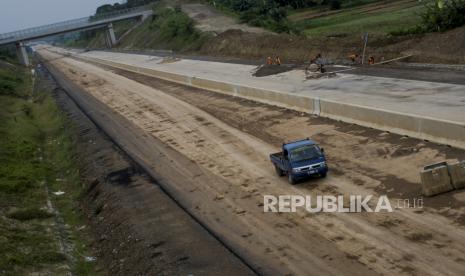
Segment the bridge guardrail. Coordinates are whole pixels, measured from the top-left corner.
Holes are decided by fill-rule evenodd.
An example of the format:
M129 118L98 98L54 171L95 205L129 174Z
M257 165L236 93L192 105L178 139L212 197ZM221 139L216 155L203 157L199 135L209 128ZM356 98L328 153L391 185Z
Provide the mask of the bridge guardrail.
M146 6L141 6L117 11L98 15L91 16L70 20L60 22L21 30L0 34L0 42L3 40L13 39L20 40L34 35L38 35L45 34L54 30L59 30L65 28L70 28L74 27L78 28L82 26L85 27L86 24L90 24L94 25L99 22L110 18L114 18L123 15L142 12L142 11L149 10L149 5L144 5Z

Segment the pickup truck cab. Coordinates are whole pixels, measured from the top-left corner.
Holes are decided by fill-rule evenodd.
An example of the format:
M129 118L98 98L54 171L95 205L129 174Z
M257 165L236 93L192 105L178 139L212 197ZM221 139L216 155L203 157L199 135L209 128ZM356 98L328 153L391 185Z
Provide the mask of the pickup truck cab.
M324 150L318 146L316 142L307 138L308 139L282 144L282 152L275 153L270 155L270 159L274 166L276 171L279 176L287 175L288 177L289 183L294 184L300 179L302 179L312 175L318 175L322 177L326 177L328 171L328 167L326 163L326 159L324 154Z

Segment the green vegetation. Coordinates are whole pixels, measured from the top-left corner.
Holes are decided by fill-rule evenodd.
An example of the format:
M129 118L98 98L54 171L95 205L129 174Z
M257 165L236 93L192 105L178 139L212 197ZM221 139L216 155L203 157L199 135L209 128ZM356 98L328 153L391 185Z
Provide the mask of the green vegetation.
M337 11L321 10L307 10L291 15L297 28L301 29L303 34L312 37L327 35L337 35L342 34L347 35L364 33L365 32L384 35L403 28L413 26L421 22L421 18L420 14L424 9L423 5L419 5L414 1L394 1L390 3L375 3L357 7L358 8L345 8Z
M77 229L83 222L77 211L76 200L80 192L79 173L73 160L74 146L69 134L65 128L65 121L49 91L41 86L33 94L30 70L8 65L0 61L0 135L2 139L0 145L0 275L26 275L32 272L39 272L49 275L64 274L63 264L72 265L72 272L78 275L86 275L93 274L93 264L82 260L87 252L85 237ZM59 250L55 225L56 213L48 208L47 203L48 197L69 228L68 233L74 245L71 255L76 259L76 263L70 263L65 254ZM47 193L47 189L51 192L60 190L66 193L58 197Z
M154 6L154 15L151 20L146 20L141 24L137 23L132 19L114 23L115 35L119 38L127 31L133 27L132 31L119 43L118 47L135 49L142 48L167 49L180 51L181 50L197 50L210 35L207 33L202 33L194 28L194 21L187 15L178 8L166 7L161 4ZM72 47L78 47L101 48L105 47L105 38L103 30L91 30L80 33L79 39L66 41L64 45Z
M331 0L330 3L330 9L333 10L337 10L341 8L341 1L339 0Z
M40 209L32 208L27 208L25 209L20 209L7 214L7 217L10 218L23 221L37 219L44 219L49 218L54 216L50 213L46 211Z
M340 2L340 8L344 8L345 9L360 6L364 5L378 2L382 2L384 0L335 0L338 2ZM334 1L330 1L330 6L334 4L333 3ZM325 0L324 4L326 2Z
M162 44L169 49L178 50L184 49L188 47L192 49L200 45L202 38L201 33L195 29L193 20L178 8L173 9L171 8L164 8L162 9L154 9L155 14L149 28L153 33L154 42L158 44Z
M184 13L178 8L163 7L161 5L154 8L155 14L152 20L147 20L135 28L122 40L118 46L119 48L140 49L167 49L181 51L189 51L198 49L209 37L209 33L202 33L194 28L194 22ZM88 45L91 47L97 39L93 39Z
M407 43L399 43L412 38L404 35L419 34L452 28L462 25L464 20L463 14L464 0L427 0L427 5L417 0L395 0L391 1L373 0L334 0L294 1L270 0L261 1L255 0L207 0L210 4L226 14L248 24L262 27L278 32L286 32L300 35L294 37L285 35L271 36L264 34L251 35L240 32L226 32L217 36L209 33L203 33L194 28L194 23L179 9L167 7L169 3L162 1L155 4L155 17L135 26L116 46L121 49L135 50L158 49L190 52L199 51L203 54L247 56L257 57L266 48L271 55L278 47L282 57L300 59L307 55L309 49L326 49L327 55L335 54L340 55L343 48L359 47L361 34L370 33L370 47L384 48L384 46L396 44L399 48L408 47ZM100 33L95 36L83 37L69 46L97 48L104 47L104 35ZM261 36L257 44L252 36ZM395 52L390 49L386 55ZM439 6L437 1L442 1Z
M267 3L259 2L257 5L241 12L240 17L241 22L249 24L253 26L261 27L277 32L281 32L296 33L297 31L289 22L287 19L287 9L283 7L278 7L280 6L273 2Z
M23 84L23 78L19 77L16 73L9 70L1 69L0 74L1 72L0 85L0 91L1 95L11 95L9 96L17 95L16 90L18 86Z
M318 0L303 1L297 0L287 1L265 0L209 0L210 4L224 11L226 10L236 15L242 23L246 23L253 26L262 27L277 32L281 32L296 33L297 31L287 19L287 14L290 9L302 8L310 6L314 6L318 4Z
M293 15L297 13L316 12L320 12L328 10L334 10L345 9L376 2L382 2L379 0L293 0L209 0L209 3L223 11L227 10L235 14L243 23L247 23L251 25L265 28L277 32L299 33L307 27L314 27L308 21L303 24L293 24L293 21L288 19L288 15ZM320 23L316 21L316 26Z
M340 9L333 11L327 8L315 7L297 11L291 14L290 18L295 24L305 35L313 37L324 35L347 34L356 34L364 32L379 34L387 34L398 35L415 34L428 32L441 31L464 25L465 23L465 0L433 0L422 2L404 0L402 1L393 1L388 3L377 1L356 1L358 3L340 2ZM334 2L330 2L332 6Z
M432 1L426 4L426 11L422 15L424 27L426 31L442 31L465 25L465 0L435 0L437 1Z
M311 20L308 24L305 25L305 34L309 36L344 33L347 34L353 34L366 32L371 33L386 34L403 26L408 26L416 23L421 19L415 15L421 8L416 7L415 7L395 11L371 13L361 16L355 13L345 13Z
M150 4L154 2L157 2L159 0L128 0L123 3L107 4L100 6L96 9L96 11L95 15L98 15L125 9L132 8L144 5Z
M16 63L17 60L14 46L8 45L6 46L0 46L0 60L3 60L10 63Z
M465 0L431 0L423 2L423 9L420 15L421 19L421 22L395 30L390 33L393 35L399 35L420 34L430 32L440 32L444 31L465 25Z
M80 32L76 38L72 39L63 40L65 45L65 46L74 47L87 48L85 47L96 48L105 48L106 46L105 37L105 33L103 29L94 29ZM113 26L116 38L119 38L136 24L137 20L135 19L126 19L128 20L119 21L114 23Z

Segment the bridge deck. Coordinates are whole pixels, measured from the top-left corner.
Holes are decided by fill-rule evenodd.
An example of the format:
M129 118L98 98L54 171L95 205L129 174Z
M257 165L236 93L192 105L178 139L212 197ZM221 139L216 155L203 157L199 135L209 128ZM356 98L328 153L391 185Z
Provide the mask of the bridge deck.
M62 22L36 27L12 32L0 34L0 45L4 45L21 41L26 41L67 32L89 29L102 27L110 23L135 17L148 16L154 12L145 6L144 7L140 7L118 11L97 16L86 17Z

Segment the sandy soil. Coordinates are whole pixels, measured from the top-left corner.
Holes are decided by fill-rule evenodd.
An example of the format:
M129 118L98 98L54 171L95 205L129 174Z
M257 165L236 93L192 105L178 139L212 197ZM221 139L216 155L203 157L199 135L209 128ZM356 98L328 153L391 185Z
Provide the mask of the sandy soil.
M399 65L375 65L377 66L360 67L354 70L344 72L347 74L353 74L373 76L378 76L392 78L416 80L432 82L448 83L453 84L465 84L465 70L454 70L445 68L417 67L418 68Z
M323 119L310 117L286 110L159 81L139 79L154 87L144 85L105 69L67 58L56 59L54 54L42 52L60 70L82 88L153 137L168 145L177 152L190 159L199 169L199 176L210 173L218 178L213 182L184 181L175 188L198 205L191 211L200 213L209 226L248 259L258 271L265 274L350 274L354 275L377 274L460 275L465 269L465 260L461 257L465 253L464 192L451 193L425 200L426 207L421 210L411 209L398 209L392 213L326 214L322 213L310 215L302 212L286 214L264 214L261 205L263 195L297 194L306 195L329 194L387 194L392 198L411 198L420 196L418 169L426 164L445 159L454 160L465 157L465 153L456 149L432 145L425 142ZM327 179L315 179L291 187L286 181L275 176L267 154L278 150L279 142L308 136L314 138L324 146L328 154L331 171Z
M189 4L182 4L181 7L182 11L184 12L196 22L196 28L204 32L213 32L220 33L232 29L243 30L241 31L252 33L266 33L271 34L272 32L263 29L258 27L253 27L246 24L242 24L238 23L235 19L215 10L214 8L208 5L197 3L193 3Z
M76 161L80 166L81 183L85 187L78 201L80 209L87 219L87 225L79 230L88 232L89 236L93 236L92 247L98 266L96 275L217 275L223 273L229 275L255 275L249 268L209 233L162 190L160 186L111 141L75 104L68 94L79 93L79 90L68 87L66 93L42 67L41 74L51 87L55 87L54 92L55 98L59 106L65 113L72 125L70 129L76 146ZM39 275L66 275L62 273L46 274Z

